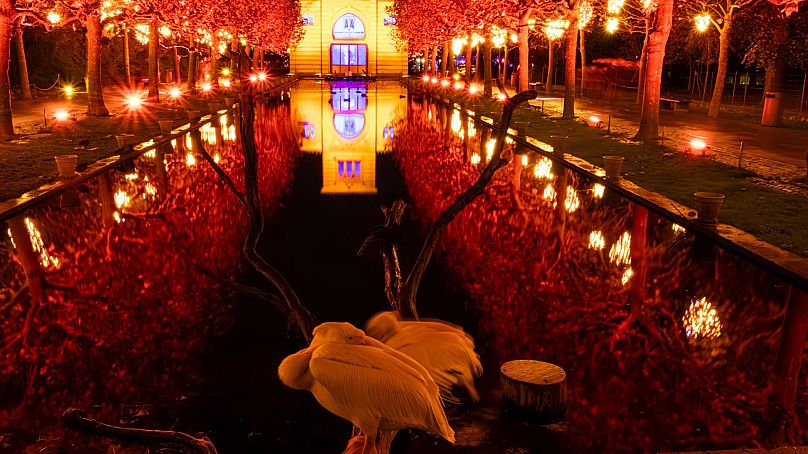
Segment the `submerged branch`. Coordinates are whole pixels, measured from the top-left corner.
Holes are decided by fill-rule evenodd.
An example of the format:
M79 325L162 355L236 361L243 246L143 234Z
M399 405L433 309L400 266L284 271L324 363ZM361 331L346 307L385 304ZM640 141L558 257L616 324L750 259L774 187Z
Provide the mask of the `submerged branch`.
M452 220L467 206L484 193L486 187L492 179L497 170L507 164L507 160L502 156L505 140L513 112L518 105L537 96L537 92L530 90L516 94L513 98L507 98L504 102L492 158L481 173L476 182L463 193L447 208L440 215L433 225L429 232L411 272L403 286L400 298L400 304L409 308L411 315L417 319L416 297L420 282L443 232Z
M185 447L202 454L217 454L217 450L211 441L204 434L198 438L182 432L167 430L155 430L121 427L103 423L99 421L85 417L82 409L70 408L64 412L62 418L63 424L67 428L94 435L98 435L109 438L141 444L166 444Z

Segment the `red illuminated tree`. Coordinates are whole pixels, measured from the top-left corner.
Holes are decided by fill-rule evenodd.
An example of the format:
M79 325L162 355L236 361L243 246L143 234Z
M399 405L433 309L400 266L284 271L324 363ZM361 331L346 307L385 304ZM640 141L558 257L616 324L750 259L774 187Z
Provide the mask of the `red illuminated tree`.
M643 86L643 101L641 107L641 115L639 129L634 138L638 140L656 140L659 136L659 102L662 78L662 72L667 41L672 27L673 11L673 0L659 0L648 7L648 35L644 79L639 81Z
M54 2L49 0L41 1L29 1L1 0L0 5L0 139L5 139L14 136L14 131L12 117L9 73L10 51L15 21L24 18L45 25L48 29L51 25L47 18L47 13L53 6Z

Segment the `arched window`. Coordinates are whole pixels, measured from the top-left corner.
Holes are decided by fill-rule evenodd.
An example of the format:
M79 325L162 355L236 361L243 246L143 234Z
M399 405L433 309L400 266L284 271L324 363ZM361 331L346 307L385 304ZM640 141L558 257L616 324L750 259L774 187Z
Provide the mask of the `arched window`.
M364 25L360 18L354 14L350 13L346 13L341 16L335 21L332 34L334 39L363 39L365 36L365 30Z
M358 113L336 113L333 118L334 127L337 132L343 139L350 140L357 138L363 132L365 120L364 114Z

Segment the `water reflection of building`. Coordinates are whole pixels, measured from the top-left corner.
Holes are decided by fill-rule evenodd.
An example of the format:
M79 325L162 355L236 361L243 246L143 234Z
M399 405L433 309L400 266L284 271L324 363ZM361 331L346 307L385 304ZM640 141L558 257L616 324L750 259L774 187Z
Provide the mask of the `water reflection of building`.
M376 153L384 152L387 143L395 134L394 121L405 114L406 109L403 89L397 84L386 84L342 81L325 84L305 82L292 90L292 110L296 117L302 150L306 153L322 153L323 177L322 194L376 194Z
M302 0L301 5L301 21L303 25L304 35L300 42L290 53L290 70L297 74L306 74L401 75L407 72L407 52L396 49L392 33L397 19L386 12L387 7L392 5L391 1L379 0Z

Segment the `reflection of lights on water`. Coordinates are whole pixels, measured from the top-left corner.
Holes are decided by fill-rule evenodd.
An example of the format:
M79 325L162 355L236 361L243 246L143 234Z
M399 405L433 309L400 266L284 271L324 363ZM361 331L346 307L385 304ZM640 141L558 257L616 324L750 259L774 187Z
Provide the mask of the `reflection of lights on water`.
M148 158L152 158L152 159L156 157L156 150L153 149L143 154L144 157ZM174 142L176 141L172 141L172 143Z
M627 230L622 235L618 241L611 247L609 254L610 261L618 266L622 264L630 265L631 261L630 253L631 235Z
M606 175L605 170L603 169L596 169L595 171L595 175L597 176L601 176L601 177Z
M556 195L556 193L552 183L549 183L544 189L543 194L543 198L546 200L554 200Z
M500 92L497 96L497 99L500 101L504 101L507 99L507 95L504 93Z
M459 111L455 110L452 114L450 126L454 134L461 138L463 138L462 126L462 122L460 116Z
M114 195L114 201L117 208L121 209L121 208L129 206L131 199L129 195L125 191L118 189Z
M567 186L566 190L565 207L567 211L571 213L575 211L580 205L580 200L578 196L577 192L573 186Z
M481 159L480 155L476 152L472 154L470 158L470 162L474 165L476 165L480 163Z
M138 174L135 172L127 174L126 173L125 178L128 180L133 181L131 180L135 180L138 178Z
M521 164L524 168L525 167L528 165L529 161L528 156L526 155L522 155L521 160Z
M214 163L218 164L219 163L221 158L219 153L218 152L214 154L213 159Z
M722 326L716 310L709 301L706 300L706 296L699 299L694 299L688 308L682 320L682 323L687 336L693 339L704 338L718 338L721 334Z
M599 183L595 183L592 190L593 192L593 197L597 198L601 198L604 196L605 190L605 186Z
M686 232L686 229L682 226L678 224L674 223L671 226L673 232L678 233L682 233Z
M551 180L555 177L552 172L552 161L546 157L542 157L536 164L534 168L534 177L541 179Z
M44 244L44 241L40 232L33 220L27 217L24 220L31 244L34 251L39 257L39 262L42 267L46 269L57 269L60 263L59 258L50 254ZM16 246L10 227L7 232L12 244L12 247L16 249Z
M230 125L230 126L223 129L223 139L226 141L234 141L236 137L235 125Z
M479 88L475 85L470 85L469 89L468 90L471 95L476 94L479 90Z
M632 268L627 268L624 272L621 278L622 285L626 285L629 281L633 275L633 272Z
M476 130L473 119L469 119L468 122L468 136L471 137L475 137L476 135ZM473 115L473 114L474 113L470 114Z
M221 81L221 85L226 88L230 88L231 87L231 83L230 79L224 79Z
M190 135L186 135L185 138L185 145L186 149L191 150L193 150L193 143L192 139Z
M589 242L588 249L602 250L605 246L605 238L600 230L595 230L590 233L589 238Z
M157 191L155 187L150 182L146 182L145 186L144 187L144 191L143 198L145 199L146 195L153 197L155 196Z
M453 85L454 89L457 90L461 90L464 88L464 84L461 82L455 82Z
M217 143L216 132L215 128L211 126L210 122L205 124L199 130L201 134L203 140L210 145L214 145Z
M119 212L118 211L114 211L113 213L113 217L114 219L117 223L121 223L122 222L122 218Z
M189 151L186 155L186 165L189 167L196 165L196 159L193 153Z
M486 161L489 161L492 157L493 155L496 142L496 139L489 139L486 144Z

